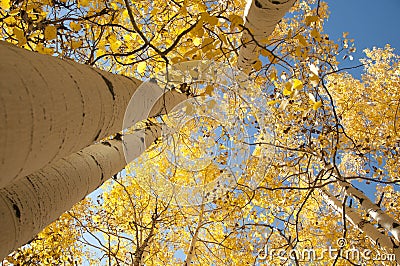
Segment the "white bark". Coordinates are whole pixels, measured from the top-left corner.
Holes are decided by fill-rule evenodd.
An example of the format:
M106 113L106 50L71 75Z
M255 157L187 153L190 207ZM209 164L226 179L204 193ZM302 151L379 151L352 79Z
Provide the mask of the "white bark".
M203 225L204 205L205 204L202 204L199 216L199 219L194 233L192 237L190 245L188 249L186 258L184 264L184 266L188 266L191 265L193 258L195 254L195 250L198 239L199 232Z
M31 239L45 227L99 186L106 180L121 170L127 164L123 149L123 143L117 139L106 142L95 144L61 159L46 166L40 170L23 178L19 178L0 190L0 258L4 257L13 250ZM178 104L187 99L187 96L175 91L167 92L153 104L151 110L131 110L150 114L150 116L167 113ZM139 138L129 137L129 147L132 151L130 160L139 156L157 138L162 135L160 126L154 125L144 131L144 142ZM143 96L143 101L154 98L150 93ZM120 131L122 127L122 117L120 127L115 131Z
M119 171L124 168L125 163L121 141L110 141L105 144L96 144L82 150L44 168L38 172L18 180L0 190L0 258L2 258L16 248L30 240L46 226L57 218L64 212L70 209L75 203L83 198L90 192L94 190L107 179Z
M346 194L356 199L360 204L362 208L366 210L369 215L375 220L376 220L378 224L392 234L394 238L398 241L400 241L400 224L394 219L386 213L380 209L380 207L373 203L371 201L363 192L354 187L350 183L343 181L339 181L339 183L344 189Z
M241 39L243 45L240 50L238 60L238 67L246 73L249 73L260 54L260 48L257 44L265 46L265 40L273 31L278 23L294 4L296 0L248 0L244 14L244 25L245 29Z
M372 224L365 220L361 218L359 214L354 211L352 207L345 207L345 217L355 226L362 232L366 234L373 242L375 244L385 249L387 253L395 254L396 259L397 263L400 263L400 248L391 241L390 237L378 231ZM343 210L341 202L335 197L329 193L325 188L320 189L321 194L325 199L335 210L343 215Z
M141 82L137 80L99 70L67 60L63 60L25 50L4 42L0 42L0 172L0 188L18 178L26 176L59 159L78 151L99 140L121 130L125 109L131 97Z
M347 195L352 197L357 200L362 208L367 211L368 214L383 228L392 234L395 239L399 242L400 240L400 225L398 221L397 221L382 210L379 206L375 204L361 191L356 188L350 183L344 180L343 178L336 168L331 165L327 165L326 168L327 170L329 168L333 170L337 176L338 180L338 184L342 187Z
M35 173L18 180L0 190L0 258L4 257L12 251L30 240L45 227L56 219L64 212L68 210L87 195L98 187L106 180L123 169L126 163L121 140L111 140L106 142L92 145L77 153L72 154L50 165ZM153 128L146 132L147 147L160 135L160 128Z

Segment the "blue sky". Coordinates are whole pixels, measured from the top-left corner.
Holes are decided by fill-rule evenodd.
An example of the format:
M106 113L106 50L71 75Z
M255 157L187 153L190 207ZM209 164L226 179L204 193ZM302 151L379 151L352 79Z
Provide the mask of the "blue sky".
M329 34L332 40L336 40L341 37L343 32L349 32L348 38L354 38L357 51L354 55L354 60L350 64L358 65L358 59L364 56L362 52L365 48L380 47L384 47L388 42L394 48L396 53L400 54L400 0L385 0L381 1L363 0L325 0L328 4L331 15L325 26L325 32ZM357 76L361 73L357 71L353 73Z

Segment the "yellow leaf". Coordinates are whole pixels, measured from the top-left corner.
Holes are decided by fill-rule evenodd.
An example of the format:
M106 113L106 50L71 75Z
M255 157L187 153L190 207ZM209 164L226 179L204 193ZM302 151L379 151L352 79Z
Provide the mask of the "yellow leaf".
M51 55L53 54L53 49L45 47L44 47L42 43L40 43L36 45L36 51L42 54L46 54Z
M210 16L209 13L205 12L202 12L201 15L201 20L213 26L217 24L218 22L218 18L216 17Z
M262 49L261 51L261 55L268 57L270 56L271 52L270 51L266 49Z
M15 26L16 20L13 16L10 16L5 18L4 17L3 21L6 25L11 26Z
M78 40L78 41L73 40L71 44L71 47L72 49L76 49L82 46L83 43L82 40Z
M20 45L22 45L26 44L27 41L25 35L24 36L24 31L18 28L14 28L13 31L13 32L18 41L19 46Z
M27 42L27 41L26 37L22 37L21 39L18 39L18 44L21 46L26 44Z
M215 40L212 38L205 38L205 39L202 44L202 48L201 48L204 53L208 52L208 51L213 49L214 48L214 44L213 43Z
M284 86L283 93L284 96L290 96L293 92L291 88L292 86L290 82L286 82Z
M283 93L284 96L290 96L292 93L292 91L287 89L288 88L284 88Z
M382 157L378 157L377 160L379 166L382 165Z
M115 10L119 10L119 8L117 4L113 2L111 4L112 9ZM83 0L88 3L87 6L89 4L89 0Z
M82 7L87 7L89 5L90 1L91 0L79 0L79 5L84 6Z
M8 15L13 16L15 16L19 14L20 12L20 10L16 9L12 10L12 11L8 13Z
M312 22L314 22L318 21L319 17L317 16L306 16L305 21L307 26L310 26Z
M277 79L277 75L276 71L272 71L270 75L271 82L272 81L276 81Z
M203 3L199 1L200 2L196 4L197 8L198 11L205 12L207 10L207 6L203 4Z
M105 54L106 54L106 52L103 48L99 48L96 53L96 56L99 57Z
M0 8L6 10L10 9L11 5L10 4L10 0L0 0Z
M263 49L261 51L261 55L266 56L264 57L268 57L268 58L271 63L275 63L277 62L277 58L275 57L273 53L272 54L269 50Z
M74 22L71 22L70 24L70 28L74 31L77 32L83 27L79 24Z
M306 38L302 35L298 35L296 38L303 47L309 46L308 45Z
M119 47L122 45L122 42L118 40L110 42L110 47L113 52L118 52Z
M238 15L233 14L229 16L229 21L231 22L230 29L232 31L233 31L235 27L239 27L239 25L243 25L243 21L242 17Z
M193 40L193 44L196 46L198 46L202 43L202 39L198 37L195 37Z
M204 45L205 46L206 46L214 42L216 40L212 38L205 38L204 43L203 41Z
M94 215L93 214L92 219L94 223L98 223L100 221L100 217L96 215Z
M295 52L296 57L302 57L302 51L300 47L298 47L300 46L296 47Z
M128 10L124 9L126 10L123 10L121 16L123 20L128 19L129 19L129 15Z
M321 41L321 36L318 30L314 29L311 31L311 36L317 41Z
M224 44L228 45L228 41L226 36L224 35L220 35L219 37L222 41Z
M184 57L189 57L194 54L199 50L197 49L194 49L190 50L184 54Z
M143 74L145 72L147 65L148 64L144 61L143 61L139 63L138 62L137 69L137 70L139 74Z
M180 57L173 57L171 60L172 63L175 64L181 61L183 59Z
M47 40L51 40L56 38L57 36L57 29L56 27L52 25L48 25L48 27L47 25L44 31L45 39Z
M292 89L297 89L299 90L303 88L303 84L301 80L297 79L293 79L292 82Z
M257 71L258 71L262 68L262 64L261 60L257 59L257 61L253 64L253 68Z
M315 111L322 106L322 102L320 101L318 101L314 103L312 108L314 109L312 110L316 110Z
M183 4L179 11L179 13L183 15L183 16L187 16L188 14L188 12L185 6Z
M198 26L197 28L197 26L192 30L192 34L198 37L202 37L204 34L204 28L203 30L202 26ZM203 25L199 23L198 23L198 25Z
M214 87L210 85L207 85L205 89L205 94L210 95L208 96L212 96L212 93L214 89Z

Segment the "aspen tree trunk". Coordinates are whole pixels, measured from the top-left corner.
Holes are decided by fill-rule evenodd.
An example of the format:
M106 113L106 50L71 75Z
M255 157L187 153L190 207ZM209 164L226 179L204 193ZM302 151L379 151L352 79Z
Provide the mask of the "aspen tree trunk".
M124 153L123 145L127 145L125 140L111 140L95 144L61 159L28 176L16 180L0 190L0 259L3 258L15 249L31 240L39 232L91 192L97 188L106 180L123 169L127 162ZM154 125L143 131L145 138L145 144L139 137L128 136L131 160L137 157L161 135L161 126ZM149 112L150 116L167 113L180 103L187 99L187 96L176 91L169 91L156 101ZM143 100L145 101L153 97L151 95L145 95ZM147 115L147 110L136 110Z
M121 140L111 140L89 146L81 151L70 155L54 163L31 175L21 178L4 188L0 189L0 258L3 258L15 249L31 240L39 232L91 192L97 188L106 180L123 169L126 164ZM146 146L150 145L160 134L160 127L146 131ZM136 153L139 157L141 151Z
M17 248L31 240L38 233L78 202L101 185L105 181L123 169L126 164L123 148L123 141L114 139L91 145L77 153L72 154L47 166L35 173L19 179L7 186L0 189L0 260ZM150 146L161 134L161 127L153 127L145 131L146 139L145 147ZM141 154L143 150L137 149L137 157Z
M329 167L333 169L336 174L338 178L338 183L344 190L347 195L352 197L356 199L359 203L362 208L367 211L368 214L383 228L392 234L395 239L400 243L400 223L383 211L382 211L380 207L372 202L363 192L356 188L350 183L344 180L344 179L336 168L332 165L328 165L327 168Z
M16 179L30 174L53 162L92 144L97 141L121 130L125 109L131 97L141 82L137 80L99 70L67 60L61 60L50 56L28 51L0 41L0 188Z
M201 228L203 225L204 205L205 204L202 204L201 207L201 211L200 211L198 223L195 230L194 234L193 234L191 242L187 252L187 255L184 264L184 266L188 266L191 265L193 258L195 254L195 250L198 239L199 232Z
M258 45L264 45L265 47L267 37L272 33L278 23L294 4L296 0L248 0L244 13L244 31L241 40L243 46L240 48L238 60L238 67L242 69L245 73L249 73L260 54L261 49Z
M391 241L390 237L380 232L369 222L361 218L359 214L351 207L345 207L345 217L355 226L362 232L366 234L374 243L383 248L389 253L395 254L396 260L399 265L400 263L400 248ZM326 189L322 188L320 191L322 195L333 208L339 213L343 214L343 210L341 202L335 197L329 193ZM373 254L373 256L377 254Z
M371 217L378 222L378 224L392 234L394 238L398 241L400 241L400 224L394 219L386 213L382 211L380 207L372 202L363 192L354 187L350 183L343 181L339 181L340 186L344 188L346 194L353 197L358 201L362 208L366 210Z
M90 192L94 190L107 179L124 168L125 162L122 145L121 141L112 140L107 142L96 144L88 147L77 153L68 156L44 168L38 172L22 178L5 187L0 190L0 258L4 257L12 251L30 240L46 226L55 220L64 212L68 210L77 202L82 199Z

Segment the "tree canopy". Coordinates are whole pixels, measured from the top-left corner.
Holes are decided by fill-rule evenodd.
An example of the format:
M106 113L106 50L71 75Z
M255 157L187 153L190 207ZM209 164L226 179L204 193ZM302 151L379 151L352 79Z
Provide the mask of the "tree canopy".
M174 76L174 69L190 79L180 79L174 84L183 92L203 103L197 108L226 114L218 121L207 116L186 120L171 140L164 136L122 171L36 236L32 241L11 254L3 261L3 265L48 264L143 265L331 265L377 265L394 265L394 254L399 254L400 228L399 188L400 136L400 58L390 46L365 50L365 58L360 63L365 72L359 80L340 68L339 62L353 53L356 48L346 32L337 43L330 39L323 26L329 15L327 3L317 0L298 0L269 36L256 37L244 18L246 7L244 1L228 0L222 1L188 0L154 1L20 0L16 1L0 0L0 38L29 50L74 61L114 73L142 79L160 80L164 72ZM232 72L237 73L239 54L247 42L257 46L256 57L249 70L237 75L246 79L243 83L203 82L191 67L191 62L212 62L216 72L215 80L224 80ZM189 187L221 180L221 176L230 180L228 187L219 191L208 189L214 196L198 193L197 204L182 204L167 188L163 180ZM164 114L139 123L139 129L158 122L174 128L173 114ZM184 114L190 116L198 112L193 103L184 105ZM240 155L240 151L233 151L237 146L247 148L248 156ZM195 193L189 189L183 197L192 197ZM376 198L372 200L370 191L375 192ZM229 161L242 156L243 160Z

